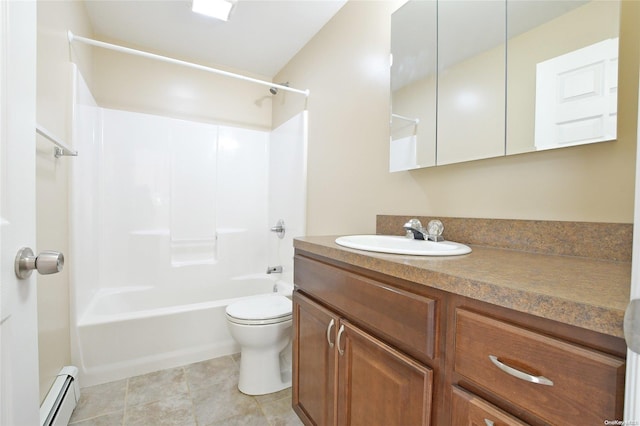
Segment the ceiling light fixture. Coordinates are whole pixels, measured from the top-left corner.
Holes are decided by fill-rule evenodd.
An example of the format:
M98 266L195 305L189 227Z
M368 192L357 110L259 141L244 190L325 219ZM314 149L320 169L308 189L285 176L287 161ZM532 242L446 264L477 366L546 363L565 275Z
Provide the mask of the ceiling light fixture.
M236 3L236 0L192 0L192 11L201 14L224 21L228 21L230 15Z

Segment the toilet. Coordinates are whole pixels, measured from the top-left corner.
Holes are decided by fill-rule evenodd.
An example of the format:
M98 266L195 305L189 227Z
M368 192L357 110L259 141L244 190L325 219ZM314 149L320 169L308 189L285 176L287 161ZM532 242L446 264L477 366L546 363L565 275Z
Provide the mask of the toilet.
M250 395L260 395L276 392L291 386L291 355L283 352L286 348L290 348L292 329L292 303L290 299L277 293L254 297L227 305L226 311L227 323L231 335L241 347L240 371L238 388L242 393Z

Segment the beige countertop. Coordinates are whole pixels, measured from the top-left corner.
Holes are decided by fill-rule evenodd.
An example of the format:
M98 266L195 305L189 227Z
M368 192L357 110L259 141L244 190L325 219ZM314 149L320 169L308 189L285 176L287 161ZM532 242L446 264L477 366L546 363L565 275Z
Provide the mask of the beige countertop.
M296 249L312 253L345 263L421 284L437 289L568 324L622 338L624 311L629 301L631 269L631 263L597 260L590 258L549 255L471 245L472 253L460 256L436 257L426 257L375 253L341 247L335 243L336 236L298 237L293 242Z

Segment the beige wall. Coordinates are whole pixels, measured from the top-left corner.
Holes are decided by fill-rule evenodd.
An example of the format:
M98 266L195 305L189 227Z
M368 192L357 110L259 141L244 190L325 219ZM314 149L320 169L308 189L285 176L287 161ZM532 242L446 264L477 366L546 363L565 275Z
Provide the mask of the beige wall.
M308 196L308 234L330 234L374 232L376 214L396 214L631 223L633 219L638 78L640 3L625 0L622 12L619 95L619 138L616 142L519 155L399 173L388 173L389 70L388 66L390 14L404 2L372 2L351 0L298 54L274 79L291 81L294 86L312 90L309 101ZM301 107L300 101L274 104L274 127L292 115Z
M90 32L83 4L75 1L38 1L37 10L37 122L64 141L70 144L71 104L71 73L69 45L67 39L67 30L85 34ZM53 145L42 137L38 137L36 158L37 252L48 249L61 251L66 254L69 250L68 195L68 166L74 159L70 157L53 158ZM40 371L40 392L43 399L61 367L70 364L69 287L68 268L74 259L67 259L67 265L61 274L38 277L38 312ZM87 51L80 48L74 58L83 67L85 75L90 76L90 56Z
M273 98L268 87L181 66L104 49L96 48L93 53L94 60L92 92L97 102L101 107L127 110L211 123L270 130ZM250 77L270 81L266 77L258 75L249 75ZM120 40L104 40L115 44L124 45ZM223 70L247 75L246 72L229 69ZM207 66L223 69L215 64L201 64ZM188 61L190 58L176 58Z

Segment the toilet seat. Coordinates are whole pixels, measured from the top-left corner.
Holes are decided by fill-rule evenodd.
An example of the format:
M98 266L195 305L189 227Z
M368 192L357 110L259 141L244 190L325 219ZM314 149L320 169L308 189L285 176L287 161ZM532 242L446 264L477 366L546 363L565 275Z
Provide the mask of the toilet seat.
M281 323L292 319L292 304L291 300L283 296L274 294L263 296L255 297L233 303L227 306L226 311L228 320L236 324L249 325L263 325Z

